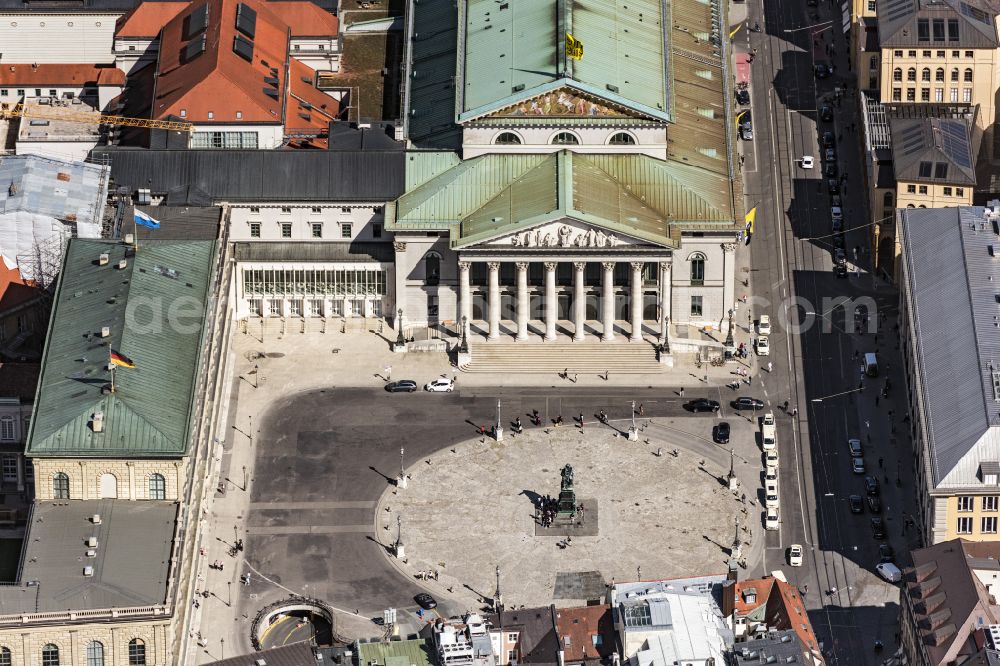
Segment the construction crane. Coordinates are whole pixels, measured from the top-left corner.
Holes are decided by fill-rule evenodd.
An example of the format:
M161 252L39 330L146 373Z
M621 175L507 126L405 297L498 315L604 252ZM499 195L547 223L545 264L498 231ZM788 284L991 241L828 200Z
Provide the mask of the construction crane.
M191 122L143 119L111 115L86 113L60 107L30 106L19 103L11 107L5 104L0 109L0 117L7 119L15 117L33 118L102 125L111 125L180 131L194 133L194 126Z

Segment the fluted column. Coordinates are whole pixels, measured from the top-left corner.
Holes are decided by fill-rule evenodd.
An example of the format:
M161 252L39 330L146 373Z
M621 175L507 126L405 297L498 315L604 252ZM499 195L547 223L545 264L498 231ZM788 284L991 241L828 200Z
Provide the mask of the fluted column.
M614 272L615 262L602 262L603 271L602 290L602 327L603 329L602 340L607 341L613 340L615 336L614 331Z
M556 327L557 305L555 274L557 262L545 262L545 318L546 328L545 339L551 341L556 339Z
M667 321L666 327L669 328L669 321L672 317L671 298L671 262L662 260L659 264L659 279L658 284L660 295L660 304L661 310L660 314L661 340L667 340L668 331L664 329L664 321Z
M631 329L630 342L642 342L642 320L643 303L642 274L643 262L636 261L630 263L631 269L631 292L630 296L631 316Z
M517 280L517 303L516 307L517 325L517 332L516 339L520 342L528 339L528 328L529 302L527 278L528 272L528 262L516 262Z
M459 326L464 317L467 323L471 323L472 318L470 274L470 262L461 260L458 264L460 281L460 311L458 317Z
M500 330L500 301L499 278L499 262L488 262L489 274L488 284L489 288L489 301L488 305L489 313L489 339L498 339Z
M583 341L584 335L586 309L584 279L585 273L586 262L574 262L574 292L573 299L574 321L574 341Z

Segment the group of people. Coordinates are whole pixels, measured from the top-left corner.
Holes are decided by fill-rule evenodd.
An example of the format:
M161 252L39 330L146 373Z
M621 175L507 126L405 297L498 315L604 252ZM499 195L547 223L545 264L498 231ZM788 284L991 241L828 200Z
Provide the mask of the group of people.
M538 523L544 528L550 528L558 511L558 500L547 495L538 498L536 515Z
M747 358L749 355L749 350L746 343L740 343L737 349L736 355L740 358Z

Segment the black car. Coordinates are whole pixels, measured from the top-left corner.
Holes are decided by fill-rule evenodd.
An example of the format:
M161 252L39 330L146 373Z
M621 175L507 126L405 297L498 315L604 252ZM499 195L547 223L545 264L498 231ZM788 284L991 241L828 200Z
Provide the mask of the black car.
M685 409L692 412L718 412L720 409L720 403L716 401L702 398L691 401L684 405Z
M859 514L863 513L864 509L863 498L859 495L850 495L849 500L851 513L855 514Z
M744 396L732 401L732 406L738 410L759 410L764 408L764 402L758 399Z
M878 496L880 493L880 486L877 477L873 476L866 476L864 481L866 493L869 496Z
M825 131L822 136L822 146L824 149L835 148L835 137L832 131Z
M741 89L736 91L735 98L738 105L745 106L750 104L750 96L748 90L744 89Z
M836 264L834 270L836 277L841 278L847 278L848 274L847 268L845 264Z
M839 181L836 179L829 179L827 182L828 192L832 195L839 194L840 190Z
M842 200L839 194L831 194L830 199L830 203L831 207L838 207L842 208L843 204Z
M814 69L816 78L820 79L824 79L829 77L832 73L832 68L827 64L822 62L816 64Z
M829 178L833 178L837 177L839 172L837 162L826 162L824 165L823 172L825 176Z
M729 443L730 437L730 424L727 422L721 422L713 427L713 439L716 443L725 444Z
M867 497L867 503L869 508L872 513L877 514L881 512L881 505L879 496L875 495L871 495Z
M886 544L879 544L879 553L880 563L894 562L894 549L890 545Z
M820 117L822 121L828 122L832 121L834 116L832 108L828 105L823 105L820 110Z
M426 610L430 610L437 607L437 601L430 594L421 592L414 597L415 602L422 608Z
M873 537L877 540L883 540L886 538L886 534L883 521L881 518L876 517L871 519L871 528Z
M834 248L842 250L845 248L845 239L843 233L834 233Z
M391 393L400 392L415 392L417 389L417 385L415 381L411 380L397 380L399 381L390 382L385 385L385 390Z

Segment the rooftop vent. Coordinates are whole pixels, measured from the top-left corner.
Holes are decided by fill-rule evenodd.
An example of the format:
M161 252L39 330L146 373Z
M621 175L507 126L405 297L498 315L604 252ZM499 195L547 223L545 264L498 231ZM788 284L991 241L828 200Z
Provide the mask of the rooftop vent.
M101 328L100 337L105 338L109 337L111 333L110 327L106 326L105 326Z
M90 549L86 551L86 557L91 558L95 558L97 554L97 551L93 549Z
M98 540L96 536L88 537L86 544L88 548L98 548Z
M121 270L125 269L127 266L127 261L126 259L122 259L117 263L117 268Z
M102 411L96 411L93 415L91 423L92 428L93 432L98 433L103 432L103 427L104 415ZM97 517L99 521L99 516L97 516ZM100 524L98 522L94 524Z
M124 237L124 243L128 245L129 245L133 244L134 240L134 235L130 233L126 233Z
M83 571L83 575L86 577L93 577L94 573L94 567L89 565L84 567Z
M104 266L108 264L110 260L109 254L105 253L99 254L98 266Z

